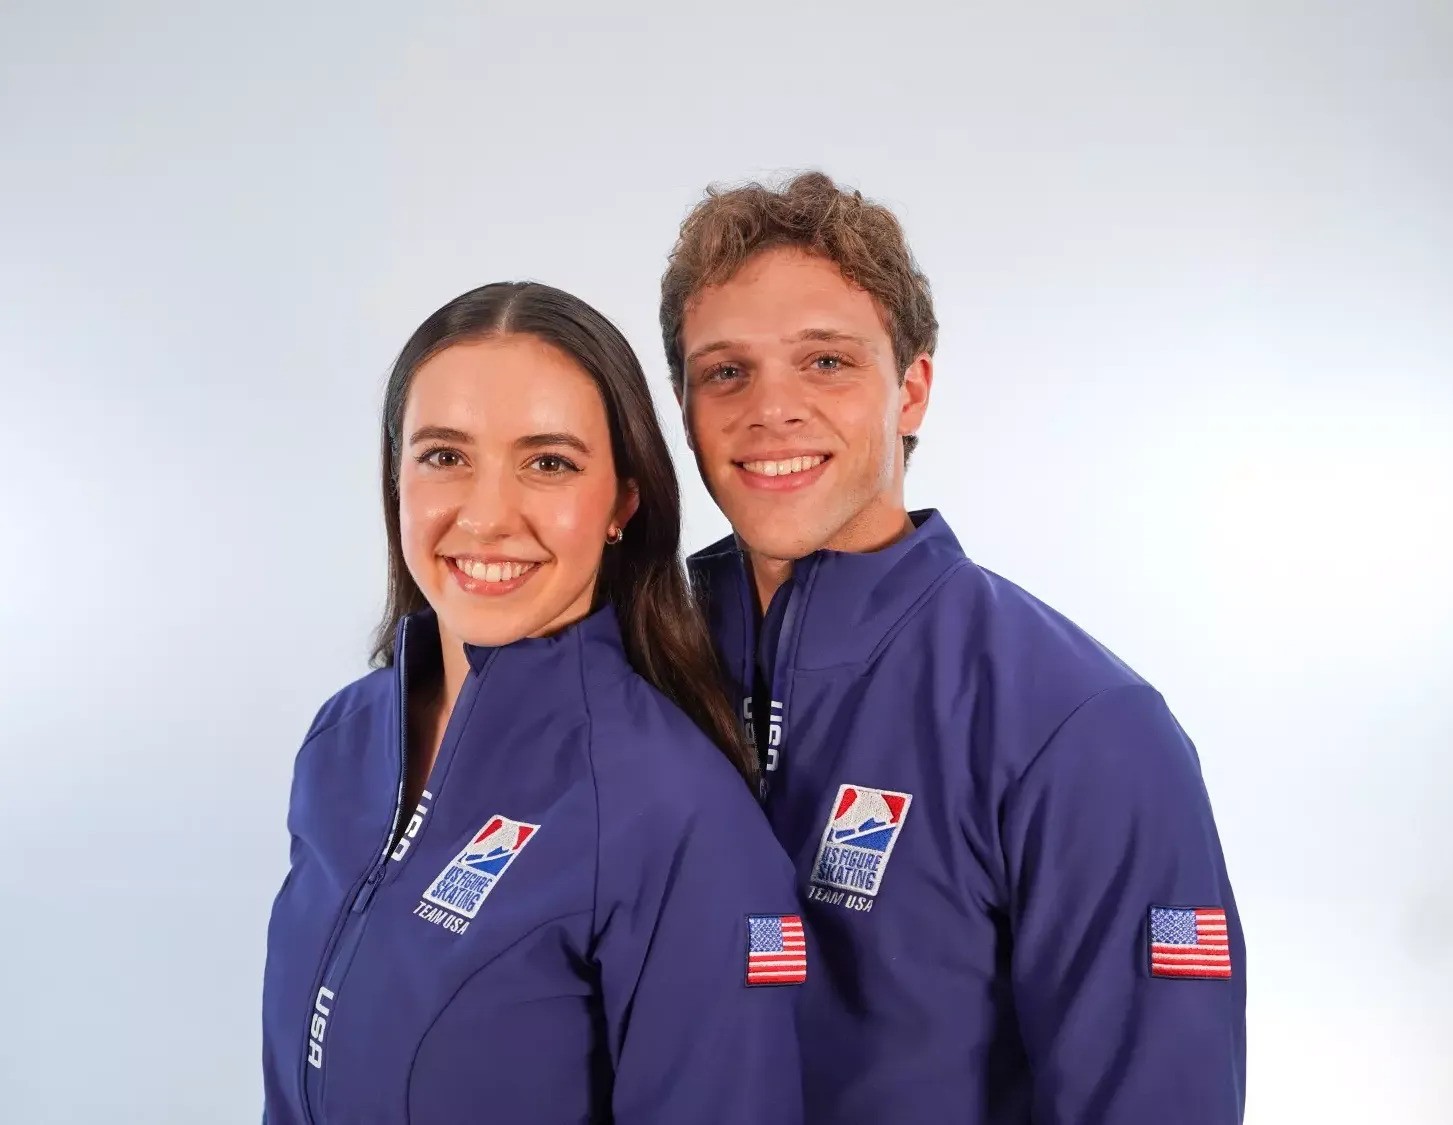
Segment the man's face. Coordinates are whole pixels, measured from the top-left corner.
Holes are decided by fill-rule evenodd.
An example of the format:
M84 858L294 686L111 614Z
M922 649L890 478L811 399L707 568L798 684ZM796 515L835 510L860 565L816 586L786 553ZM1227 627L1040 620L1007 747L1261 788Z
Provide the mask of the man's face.
M729 281L703 289L687 306L681 331L685 370L681 399L687 430L706 486L750 552L775 560L795 560L821 548L859 551L883 545L900 533L904 521L902 436L917 431L926 409L932 369L927 355L914 361L901 381L896 370L891 339L873 297L848 282L833 262L795 248L774 248L755 255Z

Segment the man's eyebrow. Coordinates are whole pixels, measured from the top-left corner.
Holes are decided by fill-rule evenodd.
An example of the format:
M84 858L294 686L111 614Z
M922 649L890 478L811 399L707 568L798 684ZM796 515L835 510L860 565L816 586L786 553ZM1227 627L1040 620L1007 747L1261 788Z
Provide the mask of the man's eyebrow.
M865 337L835 329L823 327L806 328L793 335L781 338L783 343L790 344L811 341L852 343L867 347L871 343ZM695 349L684 359L688 365L714 352L731 349L740 346L737 341L723 339L710 342Z
M848 342L866 346L870 342L865 338L858 335L830 328L808 328L793 336L784 338L784 343L792 343L808 341L841 342Z
M729 349L734 346L734 342L729 340L717 340L701 346L693 350L686 358L687 365L706 355L717 351Z
M467 444L473 441L473 436L464 431L449 427L431 425L421 427L409 436L409 445L417 444L422 441L442 441L461 444Z
M531 449L562 445L576 450L587 457L592 453L589 446L581 439L575 435L565 431L532 434L516 440L516 446L523 449Z

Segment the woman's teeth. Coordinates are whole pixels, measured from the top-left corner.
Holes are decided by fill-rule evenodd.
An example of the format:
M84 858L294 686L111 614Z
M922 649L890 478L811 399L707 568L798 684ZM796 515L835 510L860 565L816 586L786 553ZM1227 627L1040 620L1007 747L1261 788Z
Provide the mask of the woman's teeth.
M533 563L507 562L503 563L486 563L474 560L456 559L455 564L461 571L474 579L488 583L497 583L514 580L539 564Z
M814 468L821 464L826 458L822 454L781 460L744 462L742 466L746 471L756 474L773 477L801 472Z

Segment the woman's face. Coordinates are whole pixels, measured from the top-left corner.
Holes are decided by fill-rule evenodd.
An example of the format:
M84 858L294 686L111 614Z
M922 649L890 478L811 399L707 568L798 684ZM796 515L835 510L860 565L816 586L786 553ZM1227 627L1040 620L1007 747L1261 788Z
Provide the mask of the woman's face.
M401 435L399 494L402 547L408 570L437 614L445 639L489 647L551 633L589 614L606 539L613 527L623 527L637 506L634 488L616 478L604 402L591 377L563 352L533 336L511 335L449 346L417 368L407 396Z

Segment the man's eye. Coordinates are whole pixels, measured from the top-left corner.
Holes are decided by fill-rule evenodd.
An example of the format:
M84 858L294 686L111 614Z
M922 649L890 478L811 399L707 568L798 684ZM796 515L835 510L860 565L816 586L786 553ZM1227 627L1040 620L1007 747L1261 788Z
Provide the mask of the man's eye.
M845 366L846 362L843 357L835 354L825 354L814 357L812 363L820 370L837 370Z
M712 382L718 382L729 381L740 376L741 370L736 364L722 363L709 368L701 374L703 381Z

